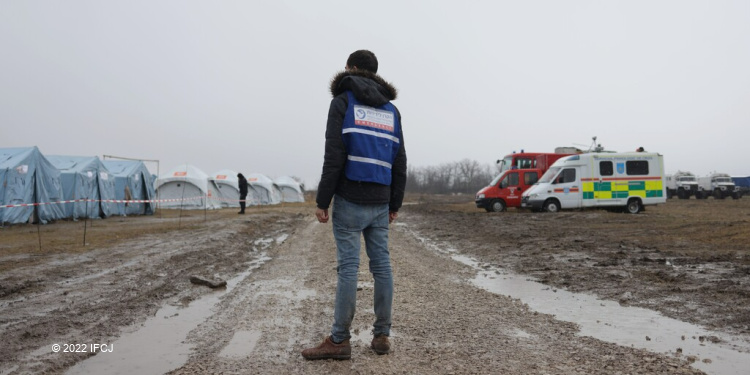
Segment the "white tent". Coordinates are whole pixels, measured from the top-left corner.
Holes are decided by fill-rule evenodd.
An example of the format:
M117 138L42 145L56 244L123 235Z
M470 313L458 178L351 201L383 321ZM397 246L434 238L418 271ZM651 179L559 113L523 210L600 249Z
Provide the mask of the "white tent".
M247 176L246 177L249 186L248 193L248 199L252 201L255 204L267 205L270 204L277 204L281 203L281 192L270 178L262 174L255 173Z
M208 179L208 175L197 167L187 164L183 164L175 167L160 176L157 180L156 185L159 199L162 200L160 207L165 208L200 209L206 208L213 209L220 208L218 200L212 199L218 195L218 189L214 183Z
M278 178L274 182L278 187L281 193L283 202L304 202L304 194L301 187L300 183L293 178L288 176L283 176Z
M239 203L240 195L238 183L237 172L228 169L224 169L212 174L209 178L209 180L213 181L214 185L218 188L219 194L215 200L219 203L221 207L240 207Z

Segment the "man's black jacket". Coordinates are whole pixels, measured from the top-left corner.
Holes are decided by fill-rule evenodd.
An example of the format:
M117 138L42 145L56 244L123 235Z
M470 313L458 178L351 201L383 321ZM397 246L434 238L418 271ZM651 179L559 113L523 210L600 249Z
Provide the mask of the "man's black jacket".
M397 212L402 204L407 174L407 165L405 147L403 140L403 133L398 134L400 141L400 147L392 167L392 181L390 186L375 183L354 181L347 179L344 172L347 156L342 136L342 125L348 105L347 91L351 91L359 102L372 107L377 107L396 99L397 92L396 88L376 74L360 70L342 72L336 75L331 82L330 90L333 96L329 110L326 135L324 163L320 182L318 188L316 201L318 208L325 209L329 207L334 194L338 195L350 202L361 204L379 204L388 203L390 212ZM396 109L399 122L401 122L400 112Z

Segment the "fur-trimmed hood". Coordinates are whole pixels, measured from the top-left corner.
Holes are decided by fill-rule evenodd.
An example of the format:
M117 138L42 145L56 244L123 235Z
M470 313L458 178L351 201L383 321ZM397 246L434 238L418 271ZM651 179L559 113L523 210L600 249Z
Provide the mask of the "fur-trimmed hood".
M330 86L330 90L334 98L345 91L352 91L357 100L367 105L374 106L380 106L397 98L397 89L391 84L378 75L364 70L354 70L352 71L344 71L337 73L331 81Z

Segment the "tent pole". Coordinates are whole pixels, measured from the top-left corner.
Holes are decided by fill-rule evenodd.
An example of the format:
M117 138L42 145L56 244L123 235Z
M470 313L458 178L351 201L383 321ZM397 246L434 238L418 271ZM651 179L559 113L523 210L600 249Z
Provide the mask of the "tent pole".
M88 205L89 201L87 197L86 200L86 213L84 217L84 227L83 244L84 248L86 244L85 239L86 241L87 218L88 220Z
M6 168L6 172L4 175L4 181L3 186L7 186L7 178L9 173L10 167ZM4 221L5 223L4 217L2 214L3 211L0 211L0 228L4 228ZM4 204L4 197L1 198L3 198L0 202ZM4 207L0 207L0 210L4 209L2 208Z
M39 247L40 253L42 250L42 244L41 239L40 228L41 222L39 218L37 220L38 237Z
M98 199L91 203L96 203L95 208L97 217L102 217L100 216L101 208L101 199L100 192L103 190L99 180L99 172L95 173L96 182L95 186L97 187L96 191L94 195ZM92 227L94 223L92 220Z
M157 197L156 208L159 212L159 218L162 219L162 215L160 207L160 194L157 190ZM160 168L159 161L157 161L157 181L160 175Z
M183 182L183 187L182 194L180 202L180 207L178 223L178 228L180 228L181 224L181 220L183 204L184 200L184 193L185 191L187 178L185 177L184 181ZM186 167L186 171L187 173L187 169Z
M42 246L41 235L40 231L41 221L41 216L39 210L39 204L35 204L32 213L32 218L35 214L37 217L37 228L39 248L40 252L43 252ZM33 199L34 203L39 203L39 199L38 194L39 194L36 183L36 173L35 171L32 181L32 185L34 188Z

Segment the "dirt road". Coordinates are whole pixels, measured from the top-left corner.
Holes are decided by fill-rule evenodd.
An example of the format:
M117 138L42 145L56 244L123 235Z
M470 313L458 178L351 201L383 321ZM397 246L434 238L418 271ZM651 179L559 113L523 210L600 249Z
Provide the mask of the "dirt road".
M687 224L698 220L689 214L691 202L671 203L634 216L593 211L549 215L512 212L489 214L474 209L464 200L460 203L427 199L403 209L400 223L391 230L391 249L395 283L393 354L378 357L368 348L372 321L372 281L365 258L360 267L360 282L351 361L304 361L298 352L319 342L330 329L336 278L335 249L330 226L314 222L311 204L249 210L250 215L238 216L231 210L184 213L167 212L160 217L109 218L87 228L87 246L80 242L82 223L64 222L41 227L19 226L0 229L0 335L5 343L0 359L0 374L37 373L156 373L192 374L215 373L315 373L564 374L702 373L689 363L706 358L687 358L674 352L660 354L579 335L579 326L533 310L522 301L487 291L472 282L478 270L436 249L451 248L478 261L533 276L553 287L595 293L626 305L642 305L682 319L748 338L748 250L742 246L717 249L698 240ZM749 234L747 205L722 221L721 227L740 237ZM228 280L228 287L216 290L188 281L192 276ZM66 344L82 344L86 353L64 353ZM730 205L711 209L723 216ZM678 266L656 270L669 260ZM93 349L92 344L108 344L107 350ZM60 352L53 352L53 344L63 344Z

